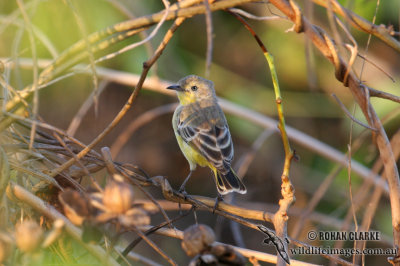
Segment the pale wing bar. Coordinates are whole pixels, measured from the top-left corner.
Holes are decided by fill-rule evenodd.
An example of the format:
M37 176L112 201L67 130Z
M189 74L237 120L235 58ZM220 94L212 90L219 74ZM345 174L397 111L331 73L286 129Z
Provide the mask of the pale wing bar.
M204 157L211 162L213 166L217 168L221 172L225 173L230 170L230 166L234 155L230 132L227 126L220 127L216 126L212 128L207 130L199 128L194 128L189 125L184 121L183 123L179 123L178 128L178 134L183 138L185 142L194 144L194 145Z

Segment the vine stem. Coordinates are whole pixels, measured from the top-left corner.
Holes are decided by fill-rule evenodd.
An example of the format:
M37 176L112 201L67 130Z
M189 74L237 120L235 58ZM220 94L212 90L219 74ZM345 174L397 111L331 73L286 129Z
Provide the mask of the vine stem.
M294 156L294 152L292 151L286 129L283 111L283 101L279 86L278 78L272 54L269 53L262 41L248 23L241 17L237 14L229 10L228 12L237 18L246 28L250 32L257 42L263 53L268 63L272 79L274 89L279 121L278 125L281 135L285 153L285 157L283 170L281 178L282 180L281 191L282 199L279 200L279 210L273 215L273 224L277 235L283 239L287 239L287 223L288 217L287 213L289 208L295 200L294 189L289 177L291 162ZM277 262L277 265L286 265L286 261L279 255ZM282 241L286 253L288 249L288 244L286 241Z
M294 192L294 188L291 182L289 177L291 162L294 156L294 152L291 148L285 125L285 120L283 112L283 101L280 90L276 71L272 54L270 54L265 48L264 54L269 66L272 78L273 85L275 94L275 99L277 107L278 113L279 122L278 127L280 131L284 148L285 153L285 157L283 170L281 178L282 182L281 189L282 198L279 202L279 210L275 213L274 217L273 222L276 232L278 236L283 238L287 238L287 223L288 217L287 213L289 208L295 200ZM277 265L286 265L286 262L280 257L278 256ZM286 251L287 249L287 242L283 240Z

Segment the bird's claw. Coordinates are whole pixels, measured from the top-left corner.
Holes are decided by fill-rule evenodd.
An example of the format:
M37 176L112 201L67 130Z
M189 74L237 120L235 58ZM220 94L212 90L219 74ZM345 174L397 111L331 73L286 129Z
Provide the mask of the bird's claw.
M223 201L223 199L222 195L218 194L218 196L216 198L215 203L213 208L213 212L212 212L214 215L217 208L220 201Z
M185 189L184 187L180 187L178 191L178 192L182 194L185 200L187 200L187 196L188 194Z

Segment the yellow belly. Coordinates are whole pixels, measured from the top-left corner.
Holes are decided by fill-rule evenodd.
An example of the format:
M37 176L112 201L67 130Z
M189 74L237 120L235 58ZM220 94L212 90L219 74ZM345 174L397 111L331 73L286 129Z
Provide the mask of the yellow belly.
M215 168L207 161L208 160L188 144L178 135L176 135L177 141L181 150L185 157L188 161L190 165L190 170L195 170L197 164L203 167L206 166L210 167L211 169Z

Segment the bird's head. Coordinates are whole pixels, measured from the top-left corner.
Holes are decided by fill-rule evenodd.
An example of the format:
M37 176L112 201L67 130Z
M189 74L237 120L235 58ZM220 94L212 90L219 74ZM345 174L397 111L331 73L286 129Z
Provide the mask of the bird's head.
M198 76L194 75L190 75L179 80L177 84L167 87L167 89L175 90L179 99L180 103L183 105L194 103L203 100L212 100L216 99L213 82Z

